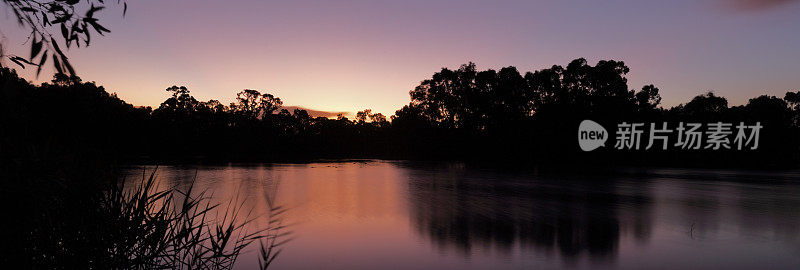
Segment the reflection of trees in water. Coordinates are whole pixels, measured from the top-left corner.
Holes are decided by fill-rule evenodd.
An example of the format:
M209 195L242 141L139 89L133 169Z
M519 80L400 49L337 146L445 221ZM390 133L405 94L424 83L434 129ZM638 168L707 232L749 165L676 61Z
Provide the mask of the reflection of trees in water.
M741 237L781 242L800 247L800 215L797 214L800 203L800 186L797 181L797 174L793 173L744 172L710 171L679 175L683 181L662 184L669 187L663 191L675 205L680 212L681 222L687 226L690 238L701 241L725 240Z
M772 239L784 241L795 247L799 253L800 251L800 211L797 206L800 206L800 197L796 196L800 193L800 187L795 183L791 184L786 184L774 185L772 189L769 189L752 185L739 185L738 192L743 195L737 200L738 220L743 232L753 235L768 232Z
M650 201L642 193L647 191L640 186L628 190L615 188L615 182L603 179L577 180L544 180L513 177L499 179L462 171L450 172L411 175L409 185L412 221L417 230L441 248L453 247L468 256L474 246L493 247L507 254L516 246L549 254L554 251L568 259L587 254L593 259L613 259L617 251L622 232L630 232L636 240L645 241L650 235Z
M793 246L800 246L800 215L797 214L800 203L800 184L797 172L787 171L766 172L768 171L656 169L648 172L649 177L655 180L651 182L652 196L658 201L659 215L666 226L677 226L676 230L686 232L686 237L696 241L774 241Z

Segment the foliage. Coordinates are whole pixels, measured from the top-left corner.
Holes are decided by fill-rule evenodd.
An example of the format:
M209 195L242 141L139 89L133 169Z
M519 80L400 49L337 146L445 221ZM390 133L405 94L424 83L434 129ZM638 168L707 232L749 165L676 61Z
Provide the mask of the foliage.
M0 57L4 57L23 68L30 66L37 66L37 77L48 60L52 58L52 64L58 73L66 73L72 76L77 76L66 54L62 51L62 46L69 48L73 45L78 46L89 46L94 31L101 36L111 31L99 23L99 19L95 15L106 7L103 0L47 0L43 1L33 0L1 0L5 5L12 11L19 25L31 31L28 39L31 48L30 57L23 57L12 54L5 55L0 44ZM127 1L121 0L123 5L123 17L127 10ZM52 31L60 32L60 38L54 37Z
M274 243L278 241L275 245L261 245L263 253L279 253L280 247L281 228L279 222L281 213L271 212L267 224L275 226L247 232L247 227L255 218L249 217L240 221L241 206L237 207L230 204L223 211L222 217L211 215L221 206L209 204L210 197L206 197L205 191L193 196L193 183L185 193L175 189L159 191L155 184L155 169L137 188L126 190L124 184L114 185L104 198L103 207L110 215L110 228L116 228L105 235L111 239L106 243L111 243L110 253L105 256L113 268L154 269L231 269L245 247L262 240ZM272 206L273 211L281 209Z
M231 105L231 110L237 114L249 119L261 119L268 115L270 115L278 109L283 104L280 98L276 98L271 94L266 93L262 94L256 90L246 89L241 92L237 93L237 98L236 96L237 103Z
M368 109L359 111L352 120L341 114L335 119L311 117L307 111L282 109L282 99L264 91L246 89L238 93L234 102L227 106L216 100L198 101L185 86L172 86L166 90L171 94L156 110L133 107L91 83L81 82L80 78L57 74L52 84L32 87L7 69L3 80L15 86L4 89L7 130L24 130L29 133L5 132L5 148L12 157L32 152L19 146L50 149L55 145L62 152L90 150L109 153L117 158L128 159L143 157L164 161L208 160L221 161L304 160L322 158L385 158L482 159L564 163L581 155L571 135L580 121L589 118L610 128L620 122L717 122L761 121L766 127L761 149L753 153L694 153L618 154L601 160L638 163L684 164L699 160L730 164L754 159L790 163L795 160L800 143L797 138L800 115L799 94L790 91L784 98L763 96L752 99L746 105L729 107L727 99L711 92L695 97L688 102L671 108L661 108L661 90L652 84L637 90L628 87L626 75L630 70L623 62L610 60L591 65L584 59L576 59L564 67L558 65L522 74L512 66L498 70L478 70L475 64L468 63L455 70L445 68L423 81L410 92L411 101L389 118ZM145 130L157 130L159 135L145 134Z
M455 71L444 68L410 92L411 102L408 106L397 113L398 119L413 110L420 111L415 114L429 123L446 128L462 128L481 132L524 119L533 117L538 114L559 113L563 110L571 111L579 110L596 115L617 115L636 112L636 103L641 103L642 108L654 109L660 100L658 89L650 85L635 95L633 90L628 89L625 74L630 70L623 62L613 61L601 61L595 66L589 66L584 58L573 60L566 68L557 65L547 69L527 73L523 76L515 67L508 67L498 70L478 71L474 63L465 64Z
M0 261L20 267L35 269L231 269L245 248L258 242L262 243L260 253L271 254L270 261L279 253L288 233L282 222L283 208L272 205L266 216L242 216L242 206L230 203L224 208L212 203L205 191L194 193L192 184L185 192L176 188L160 189L156 184L156 170L148 176L144 175L139 185L129 187L122 181L105 178L119 179L113 174L98 173L103 167L95 164L79 172L56 172L49 167L38 167L48 172L43 174L33 173L26 167L3 167L3 207L10 207L6 213L15 214L16 224L3 230L4 238L13 250L3 250L8 256ZM248 229L255 219L266 218L266 228ZM110 188L101 188L103 183L110 184ZM5 193L9 188L18 193ZM21 204L19 210L13 207L17 203Z

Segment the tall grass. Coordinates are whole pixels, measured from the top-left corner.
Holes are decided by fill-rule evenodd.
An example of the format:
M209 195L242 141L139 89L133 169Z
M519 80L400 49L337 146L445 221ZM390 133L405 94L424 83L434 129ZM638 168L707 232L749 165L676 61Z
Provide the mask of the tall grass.
M268 196L267 227L248 231L249 225L256 219L250 211L242 219L243 204L235 205L232 199L223 210L220 204L212 204L205 190L193 196L194 180L186 192L174 188L161 191L155 186L156 169L135 188L126 189L124 181L110 189L104 198L103 205L112 218L112 229L107 243L113 243L110 247L108 265L114 268L139 269L231 269L244 249L258 241L260 245L259 266L266 270L280 253L280 247L289 239L285 239L288 234L282 220L285 209L274 204L273 196ZM217 215L221 210L222 216Z
M268 269L269 267L281 251L281 246L292 239L288 237L291 235L291 231L287 231L287 225L284 225L283 220L283 216L288 209L276 204L275 199L277 196L277 186L279 182L276 182L273 188L267 189L270 193L265 192L264 197L266 200L268 208L267 213L268 215L266 227L263 232L262 237L259 242L260 246L259 253L259 269Z
M4 243L0 247L0 265L14 265L16 269L231 269L248 246L259 252L259 264L263 270L273 264L289 234L283 223L285 209L274 204L274 193L267 201L269 205L267 213L258 216L232 200L225 205L215 204L206 191L195 191L194 183L185 192L175 188L160 189L156 183L156 169L148 175L144 173L138 184L128 186L112 173L104 173L96 166L87 166L85 170L72 169L72 173L59 175L41 172L37 166L21 167L17 169L1 171L4 179L0 183L0 204L7 219L0 223L0 238ZM109 188L107 179L115 179ZM257 229L256 220L263 225Z

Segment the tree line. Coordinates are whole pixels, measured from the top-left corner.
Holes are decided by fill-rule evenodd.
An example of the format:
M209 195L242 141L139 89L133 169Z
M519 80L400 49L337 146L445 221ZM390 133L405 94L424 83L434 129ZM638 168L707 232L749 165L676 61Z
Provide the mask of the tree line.
M630 70L622 61L604 60L592 65L580 57L564 67L558 65L522 74L514 67L480 70L472 62L453 70L444 67L410 91L410 102L390 117L367 110L358 112L352 120L341 114L335 119L312 117L303 109L288 111L280 98L264 91L245 89L236 94L234 102L226 105L217 100L198 101L185 86L171 86L165 90L171 95L156 108L132 106L93 82L82 82L79 77L56 74L50 83L34 85L17 76L13 70L4 67L0 72L3 87L2 96L3 149L7 157L41 154L109 154L122 159L147 160L179 160L252 161L336 158L469 159L493 161L560 162L577 161L584 162L598 158L622 163L663 162L670 164L714 160L724 163L742 163L757 157L759 163L797 161L800 118L800 92L787 92L783 98L765 95L753 98L745 105L731 107L726 99L710 92L697 96L685 103L669 108L662 108L659 88L649 84L637 89L629 87L626 75ZM606 149L589 153L581 153L574 137L579 121L589 118L611 128L622 121L659 122L759 121L765 126L760 151L740 152L720 152L700 151L688 153L675 151L636 153L613 151Z

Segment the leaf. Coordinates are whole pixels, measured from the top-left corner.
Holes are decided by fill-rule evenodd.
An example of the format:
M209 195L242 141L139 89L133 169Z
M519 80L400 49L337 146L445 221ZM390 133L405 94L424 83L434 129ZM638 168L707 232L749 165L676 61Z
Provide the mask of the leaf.
M43 11L41 12L42 18L42 23L44 27L48 26L49 22L50 24L47 14Z
M95 7L93 4L88 11L87 10L86 16L91 18L96 11L99 11L105 8L106 7L102 6Z
M31 54L30 59L32 60L40 53L42 48L43 42L42 40L37 41L35 35L34 38L33 42L31 46Z
M48 56L47 58L48 54L48 52L46 49L43 53L38 65L41 67L42 66L46 63Z
M91 38L91 36L89 31L86 31L85 34L85 43L88 48Z
M79 21L74 21L70 29L70 31L74 32L81 33L83 32L79 26Z
M18 56L13 56L12 58L11 56L11 60L21 61L22 62L26 63L30 65L35 65L34 63L28 60Z
M51 43L56 51L59 55L64 56L64 54L59 47L58 44L55 39L51 37Z
M71 13L67 13L62 16L55 19L56 20L51 21L51 25L52 24L62 23L67 21L71 19L72 18L72 14Z
M42 56L37 69L36 75L37 79L40 73L42 68L46 62L47 58L48 58L47 51L45 51Z
M14 58L10 58L10 60L17 64L24 69L25 69L25 67L21 62Z
M76 75L74 70L73 68L66 57L62 56L62 62L71 76L75 76Z
M51 3L53 4L50 4L50 8L48 10L49 13L56 13L56 11L64 11L63 7L59 4L55 3Z
M69 32L65 24L63 23L61 23L61 33L64 39L67 39L69 34Z
M56 69L58 73L63 73L63 69L59 60L56 54L53 54L52 57L54 61L54 66Z
M93 21L89 21L89 22L93 27L99 34L104 35L103 32L109 32L111 31L107 29L101 25Z
M24 7L20 8L21 11L28 12L37 12L37 10L33 8L29 7Z

